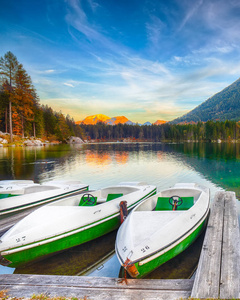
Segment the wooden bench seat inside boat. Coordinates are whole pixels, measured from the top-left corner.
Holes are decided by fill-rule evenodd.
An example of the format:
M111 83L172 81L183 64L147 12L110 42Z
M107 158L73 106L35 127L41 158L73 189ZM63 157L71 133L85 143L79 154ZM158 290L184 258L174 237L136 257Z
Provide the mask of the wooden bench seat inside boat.
M172 206L169 202L169 197L158 197L156 206L155 210L157 211L166 210L172 210ZM187 210L193 206L194 202L194 197L181 197L181 198L183 201L183 203L177 207L177 210Z

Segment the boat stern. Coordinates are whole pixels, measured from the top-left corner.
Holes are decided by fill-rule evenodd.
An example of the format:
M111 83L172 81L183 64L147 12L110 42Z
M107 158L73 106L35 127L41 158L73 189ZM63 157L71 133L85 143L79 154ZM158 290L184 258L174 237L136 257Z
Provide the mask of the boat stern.
M13 263L7 259L0 254L0 264L4 266L8 266Z

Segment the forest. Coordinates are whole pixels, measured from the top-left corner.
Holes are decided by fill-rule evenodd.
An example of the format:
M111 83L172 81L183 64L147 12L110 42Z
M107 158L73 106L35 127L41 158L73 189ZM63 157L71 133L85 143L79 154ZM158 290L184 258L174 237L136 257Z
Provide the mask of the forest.
M195 124L187 124L175 125L168 123L160 125L136 125L118 124L113 126L102 123L99 123L95 125L81 125L86 135L89 140L95 139L96 140L126 140L128 139L132 141L136 140L139 141L165 142L196 141L204 141L208 142L220 140L225 141L240 140L240 123L235 121L216 122L211 120L204 123L202 121Z
M68 114L66 118L62 112L54 112L51 107L45 106L40 104L40 100L31 78L28 74L23 65L19 63L15 55L9 51L2 57L0 57L0 131L9 133L12 143L14 134L23 138L32 136L35 137L48 139L49 141L56 140L64 142L71 136L76 136L84 138L83 131L81 127L75 123L73 119Z
M8 52L0 59L0 131L9 133L12 143L14 134L23 138L32 136L36 138L48 139L50 141L55 140L65 142L72 136L80 137L85 140L106 141L149 141L154 142L177 141L215 141L220 140L225 141L240 140L240 123L236 121L212 121L184 124L175 124L167 123L160 125L129 125L125 124L109 125L100 122L95 125L75 124L75 120L68 115L66 116L61 112L55 112L51 107L42 105L41 106L39 97L30 77L22 64L19 63L14 53Z

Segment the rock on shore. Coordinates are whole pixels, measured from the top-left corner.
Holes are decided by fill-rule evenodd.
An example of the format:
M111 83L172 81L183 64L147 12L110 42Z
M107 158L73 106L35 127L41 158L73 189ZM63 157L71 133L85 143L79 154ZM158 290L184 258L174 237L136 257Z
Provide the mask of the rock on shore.
M73 136L71 137L70 138L68 142L70 144L83 144L84 142L81 138Z

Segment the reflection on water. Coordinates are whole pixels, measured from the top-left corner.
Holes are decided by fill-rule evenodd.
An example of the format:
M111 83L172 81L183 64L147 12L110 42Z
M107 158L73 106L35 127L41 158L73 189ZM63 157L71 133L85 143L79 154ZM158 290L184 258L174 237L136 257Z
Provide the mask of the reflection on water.
M31 179L37 182L43 182L49 180L70 179L79 180L90 185L90 189L95 189L125 181L144 181L157 186L159 190L167 188L178 182L196 182L210 188L212 198L218 189L234 190L240 196L240 178L239 174L240 160L240 144L200 144L196 143L174 144L117 144L66 145L41 147L0 148L0 179ZM101 276L118 277L120 266L114 253L115 232L94 241L74 248L22 269L13 270L9 268L0 267L0 273L6 273L13 272L18 273L79 275L86 272L92 276ZM188 278L196 266L201 246L201 238L194 245L176 258L165 264L148 276L156 278Z
M77 146L64 145L58 146L50 146L43 148L38 147L8 148L0 149L0 179L32 179L39 183L51 179L76 179L89 184L93 188L99 188L107 184L115 184L121 181L145 181L157 185L160 189L168 187L176 182L197 179L199 183L204 182L204 176L194 171L192 167L188 164L180 157L178 152L172 148L172 145L152 144L96 144Z
M227 190L235 191L238 198L240 198L240 174L239 170L240 164L240 145L235 143L231 143L211 144L207 143L203 144L192 144L188 143L175 146L177 145L171 145L173 150L183 154L180 159L184 161L188 164L198 172L202 174L209 180L213 182L217 185Z

